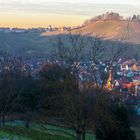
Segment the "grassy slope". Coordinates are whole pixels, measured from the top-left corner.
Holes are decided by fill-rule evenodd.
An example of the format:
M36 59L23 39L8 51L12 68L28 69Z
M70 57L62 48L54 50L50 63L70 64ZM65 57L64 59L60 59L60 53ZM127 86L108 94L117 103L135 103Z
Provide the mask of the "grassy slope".
M115 40L118 41L126 39L125 40L125 41L136 44L140 44L140 22L132 21L129 22L125 20L121 21L117 20L108 20L102 21L104 20L98 20L100 21L95 21L86 25L87 26L83 27L80 29L83 33L84 34L89 34L93 36L97 36L101 37L105 39Z
M140 22L138 21L129 21L129 22L126 20L120 21L122 20L100 20L96 21L89 23L83 27L79 29L76 29L71 32L74 34L79 32L85 35L89 35L103 37L101 38L107 39L119 41L123 39L125 39L125 41L136 44L140 44ZM63 32L57 31L58 32L48 33L44 33L41 35L48 36L61 34L65 34L67 32Z
M75 132L71 129L64 127L57 126L53 125L45 124L33 123L30 125L30 129L25 129L25 123L21 121L13 121L15 122L7 123L7 125L6 129L3 130L6 130L13 129L12 131L14 135L16 134L20 134L21 132L21 136L28 137L28 138L32 138L33 137L29 135L33 135L31 134L33 133L37 134L34 136L38 138L43 136L45 138L47 137L48 139L51 135L52 140L55 140L55 138L59 138L60 136L60 140L65 140L65 139L69 140L73 140L75 135ZM86 140L94 140L95 138L95 136L91 133L87 133L86 136ZM24 134L27 134L25 133L29 134L28 136ZM14 133L17 132L19 133ZM10 130L9 132L11 132ZM46 140L48 140L47 138Z
M3 129L0 133L0 139L3 140L32 140L30 138L24 137L20 135L16 135L10 132L8 132L4 130Z
M49 125L45 125L42 128L40 124L32 124L30 128L31 129L25 129L24 124L23 122L17 122L17 124L14 123L14 125L8 125L1 129L0 134L0 139L4 138L2 137L10 138L7 140L13 140L12 138L14 138L14 140L45 140L74 140L74 137L72 135L74 135L74 131L72 129L56 126ZM137 139L140 140L140 128L136 128L136 127L132 129L136 132ZM93 134L88 134L90 133L86 134L86 140L95 140L95 138ZM46 129L43 128L45 127ZM70 135L68 134L72 134Z
M136 134L137 140L140 140L140 128L135 128L137 127L133 128L133 130L134 130Z
M59 135L54 134L50 134L44 131L40 131L33 129L26 129L22 127L14 126L5 126L1 131L0 136L3 136L11 138L20 138L20 140L24 139L27 140L73 140L73 138L71 137L67 137Z

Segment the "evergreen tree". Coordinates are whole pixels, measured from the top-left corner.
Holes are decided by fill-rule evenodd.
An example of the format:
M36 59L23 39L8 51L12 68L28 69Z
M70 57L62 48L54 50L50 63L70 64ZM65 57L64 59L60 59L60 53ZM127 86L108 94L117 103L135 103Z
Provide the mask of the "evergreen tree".
M126 107L125 109L124 105L120 105L119 103L113 102L115 101L111 99L109 95L101 95L98 100L97 103L95 111L96 111L95 122L95 129L96 139L99 140L136 140L135 134L130 128L127 112Z

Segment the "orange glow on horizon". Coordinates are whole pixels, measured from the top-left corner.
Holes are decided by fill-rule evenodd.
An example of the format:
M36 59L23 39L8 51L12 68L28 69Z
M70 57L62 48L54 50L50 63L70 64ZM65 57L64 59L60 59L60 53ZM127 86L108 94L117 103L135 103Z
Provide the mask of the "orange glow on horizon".
M84 16L77 16L73 15L69 16L63 15L52 14L36 15L21 15L23 16L19 15L10 14L8 15L4 15L0 14L0 27L13 27L24 28L41 27L49 27L47 26L51 25L55 27L66 26L75 26L82 25L82 23L88 18Z

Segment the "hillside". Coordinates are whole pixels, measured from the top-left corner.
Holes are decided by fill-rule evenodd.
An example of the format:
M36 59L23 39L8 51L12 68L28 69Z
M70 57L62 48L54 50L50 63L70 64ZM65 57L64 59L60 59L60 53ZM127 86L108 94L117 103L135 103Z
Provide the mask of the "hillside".
M114 12L108 13L108 12L105 14L103 14L85 21L81 27L77 29L72 29L72 33L74 34L80 31L83 35L87 35L96 36L103 38L105 40L121 41L125 41L129 43L138 44L140 44L140 15L133 15L133 17L130 17L129 21L125 19L117 13L112 13ZM42 35L48 36L52 35L65 34L69 32L67 31L54 31L56 32L43 33Z
M98 20L93 22L92 22L82 27L77 30L72 30L73 33L77 32L79 30L83 35L87 35L96 36L100 37L106 40L120 41L124 41L124 40L129 43L138 44L140 44L140 21L129 21L129 22L125 20ZM52 35L65 34L69 32L63 31L55 31L57 32L45 33L41 34L47 36Z
M49 34L51 36L43 36L38 33L2 33L1 31L0 36L0 51L8 52L10 54L16 56L21 56L26 59L40 59L48 57L50 53L55 47L52 42L56 41L55 40L55 36L53 36L57 33L58 34L64 34L64 32L53 32ZM129 50L127 54L129 56L133 58L133 57L137 55L140 59L140 53L139 55L140 48L138 44L134 45L128 45ZM61 36L65 43L65 40L66 42L65 36L66 35L61 35ZM82 29L88 30L86 29L88 26ZM115 42L109 41L113 43L115 46ZM105 42L104 44L106 44ZM104 30L105 32L105 29ZM88 49L88 46L87 47Z
M84 34L89 35L103 37L101 38L108 39L118 41L122 41L126 40L128 42L136 44L140 44L140 22L138 21L129 21L129 22L125 20L99 20L88 24L81 28L81 30L83 33Z
M48 38L40 36L40 34L38 33L6 33L0 32L0 51L3 51L15 56L21 56L25 58L32 58L32 59L45 57L49 53L50 47L49 43Z

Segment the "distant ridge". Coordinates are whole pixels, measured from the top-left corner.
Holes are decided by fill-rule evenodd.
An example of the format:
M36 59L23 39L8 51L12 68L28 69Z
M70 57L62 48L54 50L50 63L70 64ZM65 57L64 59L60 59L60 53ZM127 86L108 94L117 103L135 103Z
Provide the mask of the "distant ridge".
M140 15L134 15L128 19L125 19L117 13L110 12L112 13L107 12L106 14L103 14L85 21L81 27L77 29L73 29L72 32L73 33L80 31L81 31L82 34L85 35L97 36L103 38L104 40L108 40L120 41L124 41L135 44L140 44ZM42 34L45 35L55 35L68 33L68 31L60 31L62 32L55 31L57 32L47 33Z

